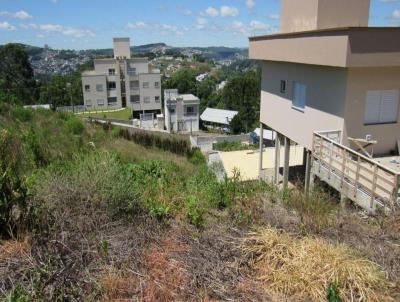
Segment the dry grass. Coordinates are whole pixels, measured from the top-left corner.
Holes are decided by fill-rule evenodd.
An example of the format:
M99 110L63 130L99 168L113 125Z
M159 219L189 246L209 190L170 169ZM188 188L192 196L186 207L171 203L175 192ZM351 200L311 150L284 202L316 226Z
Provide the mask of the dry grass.
M136 296L140 290L140 281L138 277L122 273L114 268L109 268L100 281L101 288L103 292L102 301L131 301Z
M265 285L273 290L300 300L309 299L313 301L322 301L327 299L327 288L336 284L338 292L343 301L391 301L388 292L392 286L388 281L385 274L378 265L357 255L357 253L344 245L327 243L326 241L309 237L298 239L272 228L266 228L254 234L245 239L243 249L245 255L251 266L256 269Z
M30 254L31 247L27 242L23 242L11 240L7 241L0 241L0 261L6 260L12 258L24 255Z

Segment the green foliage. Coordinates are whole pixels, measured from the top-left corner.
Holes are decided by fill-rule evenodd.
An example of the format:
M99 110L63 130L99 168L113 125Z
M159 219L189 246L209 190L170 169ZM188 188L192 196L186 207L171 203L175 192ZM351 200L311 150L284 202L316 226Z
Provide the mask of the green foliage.
M14 136L4 129L0 133L0 237L10 235L12 235L20 222L20 215L25 207L26 203L26 190L22 178L23 153L21 151L21 142Z
M70 117L67 121L67 123L66 124L68 129L72 134L77 135L82 135L85 129L85 127L80 119L75 117Z
M3 91L0 95L0 101L3 101L11 103L30 103L33 101L34 95L35 82L33 80L33 70L30 64L28 56L22 46L15 44L8 44L0 48L0 91Z
M32 297L30 297L28 293L26 293L22 286L19 283L15 288L6 293L4 297L4 302L27 302L32 301Z
M200 200L198 200L196 196L190 195L189 195L186 200L186 205L185 203L187 214L187 216L190 222L194 225L198 227L202 226L204 222L204 218L205 210L202 206L200 202Z
M206 158L200 150L201 149L194 149L192 153L189 157L189 161L193 164L196 165L205 165L207 164L207 160Z
M213 150L221 151L226 152L236 151L247 150L254 150L258 149L258 146L256 145L248 144L250 145L244 144L243 144L239 141L232 142L226 141L223 141L213 144Z
M327 289L327 300L330 302L340 302L342 301L340 297L338 286L337 284L333 283L334 284L330 284Z
M18 120L22 122L27 122L31 120L33 116L32 110L23 108L18 106L19 107L15 107L11 114L15 120Z

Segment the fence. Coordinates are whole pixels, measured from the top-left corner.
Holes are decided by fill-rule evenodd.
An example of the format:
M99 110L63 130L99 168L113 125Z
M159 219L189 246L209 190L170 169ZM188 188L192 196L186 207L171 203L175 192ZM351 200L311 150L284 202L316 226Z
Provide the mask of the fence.
M326 136L326 133L314 133L312 152L313 158L313 173L333 187L346 197L352 200L364 208L370 211L375 211L377 206L381 206L390 209L392 209L398 206L398 194L400 174L381 164L349 148Z

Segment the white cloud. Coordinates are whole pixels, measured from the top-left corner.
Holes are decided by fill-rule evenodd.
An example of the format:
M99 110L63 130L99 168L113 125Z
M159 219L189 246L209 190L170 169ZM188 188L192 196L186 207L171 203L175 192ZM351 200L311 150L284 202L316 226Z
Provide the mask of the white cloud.
M206 26L208 22L207 21L205 18L200 17L196 19L196 28L199 29L204 29Z
M397 9L393 11L392 16L393 19L400 19L400 9Z
M246 5L249 10L252 10L253 9L255 5L255 1L253 0L246 0Z
M205 12L205 14L211 17L216 17L220 14L219 13L218 9L217 9L213 7L208 7Z
M11 31L16 30L16 27L12 25L7 22L0 22L0 30L7 30Z
M269 25L266 24L262 22L256 20L252 20L250 23L250 29L254 31L265 31L269 29L270 28Z
M127 27L130 29L142 29L147 28L147 24L142 21L138 21L134 23L128 22Z
M33 17L30 14L23 10L19 10L21 11L14 12L14 13L6 11L0 11L0 16L4 16L10 18L14 18L22 20L30 19Z
M220 11L221 16L223 17L227 17L227 16L231 17L235 17L235 16L239 15L239 10L235 7L225 6L221 6Z
M191 10L188 8L182 6L178 6L177 9L178 13L182 14L186 16L191 16L193 14L192 10Z
M31 24L32 29L33 28L37 28L45 32L51 32L60 33L67 36L72 36L77 38L88 37L94 37L95 35L93 32L87 29L70 27L65 27L61 25L55 24L43 24L37 25Z
M269 14L268 17L268 19L275 20L279 20L280 19L280 15L278 14Z

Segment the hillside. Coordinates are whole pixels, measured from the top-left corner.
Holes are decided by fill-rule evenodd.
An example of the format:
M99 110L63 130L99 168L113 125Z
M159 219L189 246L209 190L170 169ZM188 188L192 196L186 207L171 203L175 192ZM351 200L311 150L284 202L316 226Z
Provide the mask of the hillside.
M236 172L234 178L218 181L213 172L214 167L207 167L204 155L190 148L187 137L127 130L82 121L73 115L42 110L33 111L0 103L0 241L0 299L8 301L315 301L391 301L399 299L400 254L399 217L365 217L352 207L342 208L335 203L335 198L319 191L312 192L308 201L298 188L282 193L271 185L258 182L246 183L240 181L240 173Z

